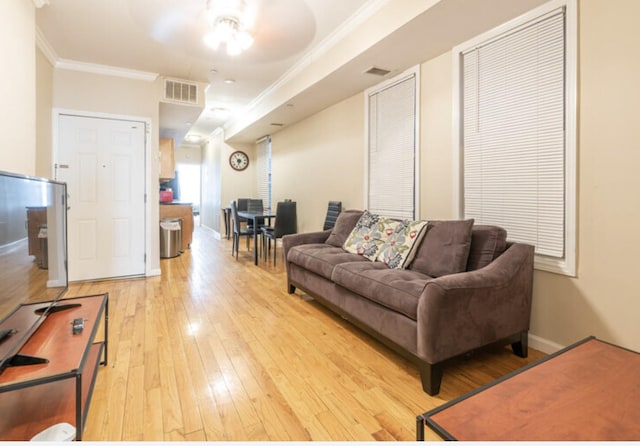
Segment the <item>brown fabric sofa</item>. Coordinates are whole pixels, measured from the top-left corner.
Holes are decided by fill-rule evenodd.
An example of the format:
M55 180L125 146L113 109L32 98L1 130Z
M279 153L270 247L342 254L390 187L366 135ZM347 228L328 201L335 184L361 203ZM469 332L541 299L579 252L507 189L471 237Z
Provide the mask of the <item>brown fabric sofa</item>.
M473 220L455 221L431 221L414 259L406 270L391 269L381 262L373 262L359 255L346 252L342 246L363 212L350 210L341 213L333 229L319 232L288 235L283 238L288 290L292 294L298 288L418 365L424 391L431 395L438 394L445 361L480 347L499 342L510 343L515 354L526 358L531 305L533 269L533 246L507 242L505 229L494 226L473 225Z

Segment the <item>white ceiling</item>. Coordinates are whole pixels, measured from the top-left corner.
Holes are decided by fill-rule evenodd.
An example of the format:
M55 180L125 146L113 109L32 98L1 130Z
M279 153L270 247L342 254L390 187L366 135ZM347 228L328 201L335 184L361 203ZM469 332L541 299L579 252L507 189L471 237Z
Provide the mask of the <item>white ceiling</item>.
M204 15L207 0L50 0L49 4L37 10L36 24L61 66L69 62L80 62L143 72L208 84L204 110L162 104L160 111L161 133L184 132L207 136L229 118L235 119L276 83L303 61L306 56L356 17L374 14L387 3L400 0L249 0L258 10L253 46L238 56L229 56L221 49L214 51L206 47L202 40L206 27ZM373 65L392 70L391 75L445 52L458 43L506 21L544 2L540 0L432 0L433 6L358 54L354 55L322 79L255 117L247 120L232 132L231 141L249 142L281 129L271 123L291 124L379 82L384 79L362 72ZM224 116L214 109L226 109L231 114ZM194 123L190 129L185 126L186 119Z

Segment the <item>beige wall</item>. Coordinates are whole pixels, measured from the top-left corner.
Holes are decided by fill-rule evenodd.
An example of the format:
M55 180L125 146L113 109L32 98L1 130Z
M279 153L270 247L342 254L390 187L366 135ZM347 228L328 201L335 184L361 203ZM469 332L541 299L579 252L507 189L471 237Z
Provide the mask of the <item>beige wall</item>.
M297 202L299 232L321 230L325 218L328 202L333 200L342 201L344 209L362 208L364 195L364 94L358 94L274 135L272 139L272 151L273 203L289 198Z
M53 97L53 68L50 62L39 49L36 49L36 154L36 175L48 178L53 178L52 165L52 119Z
M640 147L637 141L637 105L640 101L640 60L637 47L640 37L637 19L640 15L640 2L633 0L584 0L580 2L579 125L578 277L573 279L542 272L535 273L533 331L543 337L564 345L591 334L635 350L640 350L640 302L637 282L640 244L640 198L638 194L640 187Z
M579 69L579 159L578 276L574 278L540 271L535 272L531 335L531 345L549 352L591 335L640 351L640 301L637 282L638 256L640 249L640 148L637 142L637 105L640 101L640 62L636 48L640 33L636 20L640 15L640 2L633 0L584 0L579 3L580 54ZM321 207L329 199L343 198L350 207L361 207L363 190L364 105L362 97L358 95L274 135L274 197L291 196L299 202L303 231L318 229L322 215ZM453 218L452 83L452 56L449 52L421 64L420 146L421 150L421 168L420 213L422 218Z
M2 88L0 111L0 133L2 137L2 144L0 148L0 170L31 175L35 175L36 167L36 118L35 105L36 99L35 88L35 7L31 1L23 0L0 1L0 58L3 62L0 72L0 84Z
M234 199L256 197L257 181L255 167L255 146L244 144L236 144L232 146L224 142L224 133L220 131L212 134L203 149L201 224L206 227L224 235L224 225L222 209L228 207L230 202ZM242 171L236 171L231 168L228 161L231 154L237 150L243 150L249 157L250 161L248 167Z

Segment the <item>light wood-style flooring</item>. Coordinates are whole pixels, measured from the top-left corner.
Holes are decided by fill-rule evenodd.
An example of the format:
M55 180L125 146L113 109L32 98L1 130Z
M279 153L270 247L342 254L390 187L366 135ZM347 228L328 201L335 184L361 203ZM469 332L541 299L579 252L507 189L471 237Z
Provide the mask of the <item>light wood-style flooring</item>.
M177 258L161 260L162 276L152 278L71 284L66 297L108 292L110 296L109 327L109 364L99 370L84 436L87 441L169 441L173 440L216 441L317 440L328 441L415 440L415 416L544 356L530 348L529 359L517 358L505 347L468 355L445 370L440 394L432 398L422 391L417 367L297 291L295 295L287 294L281 255L275 268L270 261L254 267L253 258L242 239L239 260L231 256L231 241L215 239L211 231L196 226L192 248ZM427 429L426 438L433 441L439 438Z

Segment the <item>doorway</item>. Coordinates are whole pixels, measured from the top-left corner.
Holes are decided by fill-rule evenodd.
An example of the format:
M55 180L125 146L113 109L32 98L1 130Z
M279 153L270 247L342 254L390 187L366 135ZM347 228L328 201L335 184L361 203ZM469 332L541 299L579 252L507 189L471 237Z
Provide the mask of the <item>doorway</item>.
M145 274L145 147L146 125L144 121L62 114L58 115L57 157L55 178L67 183L68 197L68 233L69 281L101 279Z

